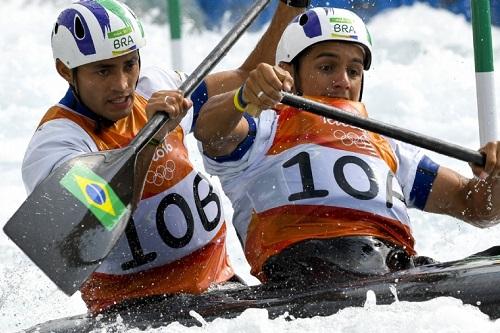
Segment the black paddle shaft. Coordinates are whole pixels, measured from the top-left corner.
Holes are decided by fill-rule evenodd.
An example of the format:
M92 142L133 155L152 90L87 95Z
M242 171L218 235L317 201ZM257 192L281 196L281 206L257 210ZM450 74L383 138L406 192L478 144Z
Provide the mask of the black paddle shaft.
M217 64L252 23L271 0L259 0L245 13L238 23L234 26L204 60L181 85L179 89L184 92L185 97L190 95L196 87L200 84L203 79ZM169 118L165 113L156 113L148 123L138 134L130 144L140 150L155 134Z
M127 226L134 226L129 222L133 212L134 172L137 155L169 118L163 113L157 113L138 134L126 148L82 154L63 163L49 174L33 191L5 225L4 231L15 244L66 294L71 295L78 290L83 283L100 265L123 234ZM186 95L190 94L193 90L228 51L264 8L271 0L260 0L255 2L244 16L184 82L180 88Z
M480 166L485 166L485 156L476 151L469 149L428 136L372 119L360 117L337 108L317 102L285 92L282 92L283 97L281 102L287 105L329 118L373 132L380 134L426 149L467 162L473 163Z

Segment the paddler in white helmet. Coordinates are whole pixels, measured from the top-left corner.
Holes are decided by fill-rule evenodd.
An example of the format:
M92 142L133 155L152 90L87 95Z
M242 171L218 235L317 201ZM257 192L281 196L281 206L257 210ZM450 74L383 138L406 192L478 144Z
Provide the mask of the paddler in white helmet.
M170 119L141 152L136 162L136 175L144 175L145 181L134 184L142 196L125 232L109 255L81 288L81 296L92 314L98 314L117 306L176 293L202 293L212 285L232 279L233 271L226 252L226 225L220 194L204 176L196 170L190 160L184 140L195 124L200 102L210 96L239 86L256 64L262 61L273 62L274 48L289 20L302 11L304 6L291 7L281 2L269 29L240 69L208 76L188 100L178 88L188 75L171 70L156 68L141 68L140 53L146 42L143 26L129 7L116 0L82 0L67 6L60 13L54 25L51 38L54 61L57 72L69 85L63 98L48 110L42 119L27 149L22 167L23 180L29 193L56 168L66 161L81 154L126 147L156 112L166 112ZM101 209L104 217L112 211L102 201L106 196L86 196ZM82 174L73 185L83 190L96 184ZM68 223L72 222L72 215L68 214Z
M233 221L254 275L264 282L271 281L288 284L318 281L343 281L391 272L430 262L430 258L417 256L408 210L414 208L434 213L450 215L482 229L500 222L500 143L492 142L479 150L486 155L486 167L472 167L476 177L469 179L433 161L419 148L365 130L280 104L282 90L292 92L367 118L367 111L361 101L365 71L369 69L372 61L372 42L367 28L361 18L351 11L337 8L314 8L296 17L285 30L277 47L276 65L262 64L252 71L244 84L234 91L211 97L201 110L194 136L202 142L205 166L208 172L219 177L235 211ZM248 103L263 111L255 118L244 111Z

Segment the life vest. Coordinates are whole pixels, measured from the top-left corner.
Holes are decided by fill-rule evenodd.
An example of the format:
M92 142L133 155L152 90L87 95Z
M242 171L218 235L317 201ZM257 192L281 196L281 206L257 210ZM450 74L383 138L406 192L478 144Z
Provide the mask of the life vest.
M127 299L182 292L191 293L202 293L212 284L228 280L233 274L226 253L226 229L220 196L205 177L194 169L188 157L188 152L184 144L184 131L180 125L170 132L163 143L157 148L147 174L142 198L125 231L110 254L85 283L81 289L82 298L92 313L98 313L112 305ZM104 128L99 132L95 131L96 124L93 119L70 107L75 101L68 103L68 94L60 104L49 109L39 126L57 119L74 122L88 133L99 150L117 149L128 145L147 121L145 110L147 102L142 96L135 94L133 109L130 115L115 122L112 126Z
M274 118L257 120L273 129L256 128L272 133L266 142L259 142L255 149L262 152L250 157L251 161L232 169L243 170L230 180L219 173L225 192L232 201L235 213L232 221L244 243L245 254L254 275L265 281L261 269L266 260L291 245L304 240L353 236L372 236L389 241L404 248L410 254L414 254L414 240L412 236L402 189L395 175L400 167L395 153L389 141L383 137L365 130L291 107L284 106L274 111ZM344 100L324 98L313 98L318 101L334 106L363 117L368 116L363 104Z

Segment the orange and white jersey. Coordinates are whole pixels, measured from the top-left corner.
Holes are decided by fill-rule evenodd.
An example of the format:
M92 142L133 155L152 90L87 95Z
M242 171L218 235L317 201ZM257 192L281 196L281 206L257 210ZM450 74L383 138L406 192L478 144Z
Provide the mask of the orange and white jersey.
M407 209L419 194L414 185L417 172L421 160L427 160L419 149L352 126L289 107L284 107L277 110L265 110L258 119L246 117L249 122L251 135L234 151L233 156L212 159L203 157L207 171L220 177L224 191L230 199L234 208L233 222L245 248L245 253L254 274L261 279L261 267L268 258L294 243L307 239L363 235L375 236L392 242L405 248L410 254L414 254L414 240L411 233ZM361 116L368 116L362 103L324 98L315 99Z
M147 174L142 198L124 233L106 259L81 289L82 297L91 311L96 313L125 299L179 292L199 293L207 289L211 284L225 281L233 275L226 253L226 229L220 196L205 177L194 169L189 159L188 152L184 141L192 126L192 111L190 110L179 126L169 133L164 142L157 148ZM59 104L49 109L32 138L23 163L23 178L29 191L55 167L78 154L125 147L147 122L145 111L147 100L156 90L177 89L183 78L177 73L154 69L144 71L137 88L132 114L99 132L95 131L95 115L78 102L70 89Z

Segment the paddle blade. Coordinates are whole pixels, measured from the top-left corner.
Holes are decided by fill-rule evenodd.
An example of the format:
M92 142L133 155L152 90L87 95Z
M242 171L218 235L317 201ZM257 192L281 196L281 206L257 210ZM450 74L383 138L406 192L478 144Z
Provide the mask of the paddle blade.
M131 214L133 190L135 151L132 147L117 150L81 155L63 164L49 175L43 182L39 184L4 227L4 231L47 276L66 294L73 295L109 253L121 235Z

